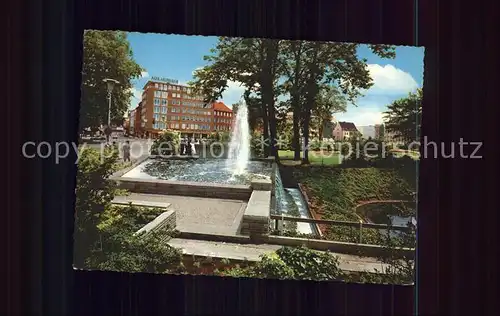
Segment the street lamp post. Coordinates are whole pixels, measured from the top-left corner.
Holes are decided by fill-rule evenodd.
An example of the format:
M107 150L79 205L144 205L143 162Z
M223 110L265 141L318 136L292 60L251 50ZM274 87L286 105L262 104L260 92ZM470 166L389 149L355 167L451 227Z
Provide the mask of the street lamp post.
M116 80L107 78L103 80L107 85L108 99L108 118L107 123L108 127L110 126L111 114L111 98L113 89L115 84L119 84L120 83Z

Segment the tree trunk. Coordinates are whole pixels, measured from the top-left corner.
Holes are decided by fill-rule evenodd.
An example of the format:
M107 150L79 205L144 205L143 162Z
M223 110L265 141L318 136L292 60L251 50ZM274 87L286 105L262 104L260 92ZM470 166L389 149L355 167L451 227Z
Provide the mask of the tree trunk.
M321 119L319 120L318 133L319 133L318 137L321 143L323 140L324 125L324 121Z
M270 155L277 158L278 154L276 147L277 134L276 117L274 94L274 81L275 69L274 65L276 64L278 53L278 41L268 39L264 40L265 50L265 57L262 70L262 84L261 88L264 104L267 105L267 110L269 123L270 149Z
M308 101L304 113L303 132L304 136L303 153L302 164L309 164L308 154L309 152L309 132L311 113Z
M298 105L294 104L293 105L293 143L292 141L294 152L294 161L299 161L300 159L301 148L300 147L300 113ZM296 102L293 101L291 102L296 103Z
M269 138L269 118L268 116L266 103L262 99L262 108L263 128L263 135L264 141L268 140ZM269 155L269 146L264 145L264 157L270 156Z

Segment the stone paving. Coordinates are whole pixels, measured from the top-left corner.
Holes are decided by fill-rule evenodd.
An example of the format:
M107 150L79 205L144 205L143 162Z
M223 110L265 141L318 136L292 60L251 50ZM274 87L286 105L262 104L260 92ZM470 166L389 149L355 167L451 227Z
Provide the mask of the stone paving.
M256 245L254 244L244 244L208 241L177 238L172 238L168 243L171 247L181 248L186 255L209 256L213 258L226 258L232 260L236 260L259 261L261 255L271 253L282 247L277 245L263 244ZM338 256L340 262L339 266L343 271L360 272L380 272L387 266L375 258L367 257L362 257L344 254L332 253L333 255Z
M147 202L149 205L170 203L168 209L176 211L177 228L179 231L194 232L210 234L235 235L237 234L245 208L247 204L245 201L230 200L169 195L149 194L132 193L127 196L116 196L114 202L120 202L129 201L139 204Z

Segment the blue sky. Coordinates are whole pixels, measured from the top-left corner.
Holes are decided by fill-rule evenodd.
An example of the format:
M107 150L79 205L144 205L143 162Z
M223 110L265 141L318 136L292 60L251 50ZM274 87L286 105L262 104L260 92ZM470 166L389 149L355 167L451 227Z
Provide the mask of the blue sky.
M349 105L346 113L336 114L336 119L353 122L359 126L371 125L381 123L382 113L388 104L395 100L405 96L410 92L423 85L423 67L424 47L397 47L395 59L382 59L375 55L365 46L361 45L358 51L359 57L367 59L370 72L375 85L367 91L357 101L357 106ZM218 38L213 37L174 35L147 33L129 33L129 39L135 60L144 70L142 78L134 81L134 97L131 101L131 108L136 106L140 97L142 88L150 76L166 77L179 80L182 84L192 79L192 74L194 70L206 64L203 58L216 43ZM231 82L221 101L228 105L235 103L239 100L244 90L238 83Z

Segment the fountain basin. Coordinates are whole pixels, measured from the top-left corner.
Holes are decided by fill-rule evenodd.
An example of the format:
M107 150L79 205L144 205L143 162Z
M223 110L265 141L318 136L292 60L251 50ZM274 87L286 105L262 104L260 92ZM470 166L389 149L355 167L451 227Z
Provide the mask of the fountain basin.
M143 193L175 195L242 200L248 201L253 190L271 190L271 182L272 162L265 160L255 160L248 163L247 173L240 176L233 176L230 163L225 159L218 159L168 158L151 157L141 161L127 169L119 172L110 177L110 180L115 181L118 187L132 192Z
M213 183L237 185L250 185L252 180L267 179L271 179L272 169L272 163L265 161L249 161L245 174L241 175L233 175L233 169L230 161L225 159L205 159L199 158L175 159L151 158L145 160L131 169L121 175L119 179L131 179L179 181L206 183Z

